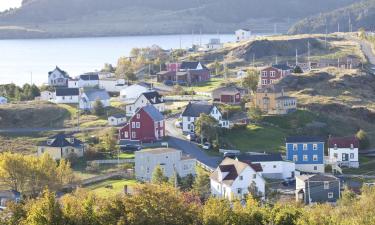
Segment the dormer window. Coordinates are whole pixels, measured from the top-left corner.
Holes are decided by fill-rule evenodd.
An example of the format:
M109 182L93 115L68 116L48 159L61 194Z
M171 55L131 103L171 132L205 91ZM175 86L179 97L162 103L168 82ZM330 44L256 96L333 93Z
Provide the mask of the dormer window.
M352 143L350 146L351 149L354 149L354 145Z
M337 150L337 144L334 144L334 149Z

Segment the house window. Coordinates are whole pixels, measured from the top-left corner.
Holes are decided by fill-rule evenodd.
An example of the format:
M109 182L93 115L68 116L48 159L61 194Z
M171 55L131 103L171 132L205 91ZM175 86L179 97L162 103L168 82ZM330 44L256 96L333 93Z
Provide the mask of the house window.
M328 181L324 181L324 190L330 189L329 188L329 182Z
M243 180L243 176L239 176L239 180Z
M132 132L132 138L136 138L136 132Z
M313 161L318 161L318 155L313 155Z
M294 162L298 161L298 155L293 155L293 160Z
M127 138L130 137L128 135L128 131L125 131L124 135L126 139Z
M140 128L140 122L136 122L136 128Z
M317 170L317 166L314 166L313 170L314 168L315 172Z
M318 145L317 144L313 144L313 150L317 150L318 149Z
M241 194L242 191L241 188L238 188L237 191L238 194Z
M187 120L190 121L191 119L191 117L188 117Z
M135 128L136 124L135 126L135 122L132 122L132 128Z
M307 150L307 144L303 144L303 150Z
M354 149L354 145L352 143L350 146L351 149Z
M147 174L151 173L150 172L150 168L148 166L147 168Z
M298 147L297 144L293 144L293 150L296 151Z
M262 77L267 77L267 71L262 71Z
M303 155L303 161L308 161L308 155Z
M354 159L354 153L350 153L350 159Z
M334 149L337 150L337 144L334 144Z
M140 119L140 114L138 112L137 117L137 119Z
M336 153L334 153L333 157L337 159L338 158L338 154Z
M159 127L163 127L163 121L160 121L159 123Z
M253 174L253 179L256 179L256 174Z
M262 84L264 85L268 84L268 83L267 79L262 79Z
M164 135L164 134L163 130L160 130L160 136L163 137Z
M333 192L329 192L328 194L328 198L331 199L333 198Z
M273 165L273 168L277 168L277 165Z
M271 77L275 77L275 71L270 71L270 75Z

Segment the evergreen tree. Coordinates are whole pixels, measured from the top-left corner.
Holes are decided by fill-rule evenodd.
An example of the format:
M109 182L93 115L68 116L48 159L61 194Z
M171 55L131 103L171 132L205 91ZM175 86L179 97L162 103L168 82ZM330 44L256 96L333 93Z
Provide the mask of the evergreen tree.
M105 109L103 103L102 104L101 100L97 99L94 103L93 108L93 113L98 116L103 116L105 113Z
M154 170L152 174L152 183L155 184L162 184L168 181L168 179L164 174L162 168L158 165Z

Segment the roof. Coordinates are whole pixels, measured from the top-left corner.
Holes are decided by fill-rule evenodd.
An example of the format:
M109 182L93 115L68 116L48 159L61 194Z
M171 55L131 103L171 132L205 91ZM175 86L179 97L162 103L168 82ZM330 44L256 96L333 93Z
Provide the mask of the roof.
M185 70L196 70L198 66L200 63L199 61L183 61L181 64L180 69ZM203 69L207 69L207 67L205 67L201 62L201 64L203 68Z
M281 89L280 85L267 85L269 86L261 87L257 88L256 92L259 93L278 93L282 92L282 87Z
M40 142L38 145L39 146L59 147L69 147L67 146L74 147L80 147L84 144L79 140L77 139L72 136L66 135L64 133L60 133L56 135L48 138L47 141ZM71 137L73 140L73 142L68 141ZM48 144L48 140L52 140L52 142Z
M67 72L61 69L57 66L56 67L53 71L48 72L49 76L51 74L56 70L66 77L68 78L68 76Z
M359 139L354 136L350 136L352 137L332 137L328 139L328 144L329 148L334 148L336 144L337 149L338 148L350 148L352 144L354 148L359 148Z
M151 104L159 104L164 102L164 101L161 95L156 91L152 91L150 92L146 92L142 94Z
M224 86L226 87L221 87L217 88L212 91L213 95L220 94L234 95L240 92L240 89L234 86Z
M154 121L160 121L164 120L164 116L153 106L152 105L148 105L144 107L139 110L143 109Z
M316 142L325 142L325 140L324 139L320 137L308 136L291 136L286 138L286 143L299 143Z
M182 114L183 117L199 117L201 113L206 114L210 114L211 110L213 109L214 105L207 104L201 103L192 103L190 102L186 107Z
M279 96L281 97L277 97L276 100L280 100L293 99L297 99L295 97L285 96Z
M321 182L328 181L336 181L340 179L332 175L324 174L315 174L313 175L303 175L297 176L295 177L301 180L306 181L308 180L312 182L316 182L321 181Z
M246 169L249 165L245 163L229 158L225 158L209 177L217 182L221 182L231 186L236 179L242 172L242 171ZM223 176L223 181L219 180L219 172L223 173L225 172L229 173L224 177Z
M285 64L275 64L273 65L272 66L272 67L280 70L291 70L292 68Z
M125 118L127 116L125 114L117 113L118 114L114 114L109 117L121 118Z
M241 161L248 163L248 160L250 163L263 162L270 162L279 161L283 161L281 154L275 154L264 154L254 155L244 154L237 156L237 158L240 162Z
M56 96L78 96L79 94L79 89L77 88L57 88L56 91Z
M107 91L103 89L93 89L89 88L91 89L85 89L83 93L86 95L89 101L95 101L99 99L100 100L109 100L110 98L110 97Z
M5 197L9 197L7 196L11 195L15 198L17 198L21 197L21 193L15 190L0 190L0 198Z
M94 80L99 80L99 75L96 73L86 73L82 75L80 75L80 79L87 81L91 80L96 81Z
M237 30L238 31L242 30L245 31L251 31L248 29L242 28Z
M140 153L145 153L158 154L162 154L176 152L180 152L182 151L172 148L157 148L155 149L146 149L138 151Z

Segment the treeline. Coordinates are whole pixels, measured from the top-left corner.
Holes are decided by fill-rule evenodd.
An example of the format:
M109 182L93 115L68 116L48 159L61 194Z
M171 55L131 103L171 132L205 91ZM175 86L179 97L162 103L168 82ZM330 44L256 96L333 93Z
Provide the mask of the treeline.
M31 85L29 84L25 84L21 87L18 86L14 84L6 84L4 85L0 85L0 96L5 96L8 100L13 101L21 101L34 100L36 96L37 97L40 96L40 90L35 84Z
M121 196L103 199L85 190L81 189L57 199L53 193L47 191L39 198L16 204L11 204L0 216L0 223L6 225L16 224L25 225L65 225L69 224L80 225L190 225L269 225L318 225L322 224L359 225L373 225L375 220L375 188L364 188L361 195L357 196L349 191L345 191L341 200L336 206L324 204L307 207L293 202L270 205L262 205L251 197L247 198L246 203L238 201L231 203L223 199L209 198L204 204L194 192L183 192L166 184L158 185L146 184L137 186L132 195Z

